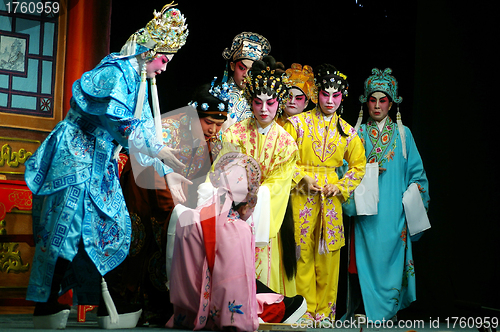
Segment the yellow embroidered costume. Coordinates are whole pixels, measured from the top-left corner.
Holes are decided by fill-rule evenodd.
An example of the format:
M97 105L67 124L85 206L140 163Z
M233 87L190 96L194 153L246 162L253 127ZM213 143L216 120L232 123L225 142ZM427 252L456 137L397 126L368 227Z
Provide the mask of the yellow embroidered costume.
M284 128L295 140L298 146L300 157L292 180L297 184L307 175L316 181L317 185L323 188L326 184L335 184L340 190L340 196L325 197L321 192L301 193L296 190L292 191L292 201L296 243L300 248L300 257L298 261L296 281L298 293L306 298L308 306L308 312L304 318L319 320L335 318L340 253L340 249L345 243L341 202L349 197L351 193L360 183L365 171L366 160L362 143L353 128L335 112L329 117L325 116L319 106L309 112L305 112L289 118ZM335 169L343 165L344 158L348 163L348 170L340 180ZM337 83L340 77L331 73L329 77L333 77Z

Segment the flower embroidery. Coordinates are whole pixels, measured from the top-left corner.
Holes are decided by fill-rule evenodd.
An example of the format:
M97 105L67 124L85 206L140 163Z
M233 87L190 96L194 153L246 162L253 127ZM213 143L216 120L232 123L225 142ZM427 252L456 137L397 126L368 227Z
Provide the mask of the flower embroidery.
M394 155L395 155L394 151L390 151L385 157L389 160L393 160Z
M336 233L335 230L331 229L328 229L327 234L328 232L328 237L331 238L333 237L334 238Z
M405 245L407 241L407 232L406 227L405 227L402 232L400 237L402 240Z
M329 302L330 314L328 316L332 322L335 318L336 312L336 303Z
M332 209L330 209L326 214L326 216L330 218L330 219L334 218L332 219L338 220L337 213L334 208Z
M231 313L231 323L234 323L234 313L243 314L244 314L244 312L240 310L243 304L237 305L234 304L235 300L232 300L234 301L228 303L228 308Z
M355 173L354 171L350 171L348 172L344 175L344 179L345 178L352 180L356 180Z
M420 193L424 193L427 191L423 188L425 187L423 187L418 183L416 183Z
M216 309L218 308L214 306L212 310L210 310L210 318L211 316L212 320L216 320L214 319L219 316L220 309Z
M413 276L415 275L414 268L414 264L413 260L408 260L407 263L407 274L408 272L409 276Z
M311 214L312 208L308 208L307 205L305 208L299 211L299 218L305 218L307 216L311 216Z

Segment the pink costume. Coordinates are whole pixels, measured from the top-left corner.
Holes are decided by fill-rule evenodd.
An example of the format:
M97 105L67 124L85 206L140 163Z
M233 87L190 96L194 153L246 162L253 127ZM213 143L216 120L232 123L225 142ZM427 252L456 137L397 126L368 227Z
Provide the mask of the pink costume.
M180 214L176 227L175 239L170 278L171 301L174 306L174 314L167 324L167 327L181 327L195 329L220 329L231 326L240 331L256 331L259 325L258 313L262 311L263 301L257 301L256 294L255 266L254 262L255 246L253 227L240 218L239 214L231 208L233 201L237 204L241 202L247 202L250 212L255 206L260 179L260 166L252 157L237 153L228 153L221 157L210 177L212 184L218 189L211 199L196 209L186 209ZM265 302L271 304L282 300L284 296L277 294L265 294Z

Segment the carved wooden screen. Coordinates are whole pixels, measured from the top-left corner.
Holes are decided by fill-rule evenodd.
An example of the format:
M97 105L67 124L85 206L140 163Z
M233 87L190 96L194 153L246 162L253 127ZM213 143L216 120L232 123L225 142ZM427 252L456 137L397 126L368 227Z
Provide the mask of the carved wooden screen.
M36 5L25 7L14 6L14 1L0 3L0 125L4 127L28 129L49 132L62 117L62 90L63 86L66 30L66 10L65 1L52 2L58 4L57 10L52 6L50 10L44 9L40 14ZM51 2L43 1L31 1L23 3L34 4L46 4Z
M36 150L47 135L63 117L63 92L67 19L67 0L49 1L24 1L0 1L0 305L26 305L24 295L28 282L31 265L34 253L34 245L31 222L32 195L24 181L24 162Z

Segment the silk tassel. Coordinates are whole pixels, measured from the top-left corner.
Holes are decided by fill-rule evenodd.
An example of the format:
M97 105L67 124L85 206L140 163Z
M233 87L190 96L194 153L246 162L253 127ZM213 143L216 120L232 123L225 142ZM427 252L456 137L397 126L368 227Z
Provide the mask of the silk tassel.
M104 278L102 278L101 284L102 294L104 301L106 307L110 317L110 320L111 324L115 324L118 322L119 318L117 311L111 296L108 290L107 284Z
M399 109L399 105L397 108L397 123L400 136L402 144L402 152L404 159L407 159L406 146L406 141L405 130L401 119L401 115Z

